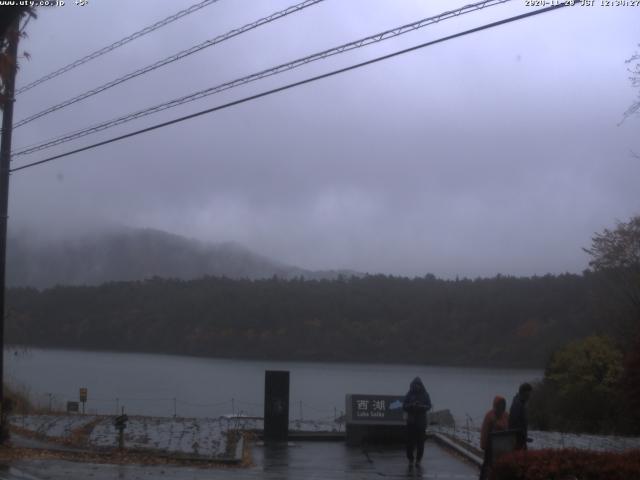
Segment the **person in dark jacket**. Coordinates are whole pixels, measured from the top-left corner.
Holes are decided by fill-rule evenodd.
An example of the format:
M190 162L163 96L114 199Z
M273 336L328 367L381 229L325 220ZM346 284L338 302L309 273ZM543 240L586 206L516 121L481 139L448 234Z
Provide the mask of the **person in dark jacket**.
M528 420L527 416L526 405L529 400L532 390L532 386L528 383L523 383L519 388L519 392L513 398L509 414L509 430L518 430L515 450L527 450L528 428Z
M403 409L407 414L407 439L406 454L408 459L411 464L415 461L416 465L420 464L423 454L424 448L425 432L427 424L426 413L432 407L429 395L426 390L420 378L416 377L410 384L410 388L404 399L403 405Z

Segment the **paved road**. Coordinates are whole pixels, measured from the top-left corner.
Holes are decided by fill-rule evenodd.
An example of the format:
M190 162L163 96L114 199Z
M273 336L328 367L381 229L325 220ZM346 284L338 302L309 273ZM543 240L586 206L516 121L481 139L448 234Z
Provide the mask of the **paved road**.
M434 443L427 441L422 468L409 468L401 449L375 449L347 448L343 442L300 442L279 446L254 446L252 452L254 466L246 468L206 468L163 466L126 466L89 464L52 460L39 460L19 461L8 467L0 467L0 480L55 480L84 479L95 480L148 480L155 479L178 480L259 480L294 480L301 479L345 480L391 478L413 478L463 480L478 479L478 469L454 456Z

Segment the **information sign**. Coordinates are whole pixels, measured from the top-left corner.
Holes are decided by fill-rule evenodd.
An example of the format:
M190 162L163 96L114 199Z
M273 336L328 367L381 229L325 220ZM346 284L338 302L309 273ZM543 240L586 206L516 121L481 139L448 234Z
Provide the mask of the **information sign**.
M404 418L402 406L403 396L353 394L347 396L347 422L382 423L404 423Z

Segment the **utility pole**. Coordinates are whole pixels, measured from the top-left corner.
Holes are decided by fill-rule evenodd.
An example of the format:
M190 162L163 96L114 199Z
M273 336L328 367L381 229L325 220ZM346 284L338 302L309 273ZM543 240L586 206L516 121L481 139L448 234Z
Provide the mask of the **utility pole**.
M9 174L11 154L11 145L13 121L13 112L16 70L17 70L17 56L19 36L19 16L16 16L6 36L8 42L7 53L7 58L10 65L8 74L5 80L2 131L0 139L0 410L0 445L9 439L9 431L7 421L7 403L4 396L4 335L5 301L6 252L7 236L8 205L9 187Z

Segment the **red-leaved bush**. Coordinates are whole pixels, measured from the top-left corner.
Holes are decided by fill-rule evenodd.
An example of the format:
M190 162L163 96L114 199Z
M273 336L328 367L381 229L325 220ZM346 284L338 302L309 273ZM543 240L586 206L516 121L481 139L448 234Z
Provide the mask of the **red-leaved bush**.
M492 470L491 480L640 480L640 450L635 450L622 453L613 453L597 452L569 449L547 450L521 451L506 454L497 461Z

